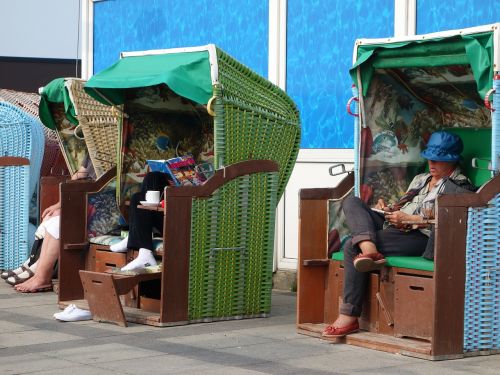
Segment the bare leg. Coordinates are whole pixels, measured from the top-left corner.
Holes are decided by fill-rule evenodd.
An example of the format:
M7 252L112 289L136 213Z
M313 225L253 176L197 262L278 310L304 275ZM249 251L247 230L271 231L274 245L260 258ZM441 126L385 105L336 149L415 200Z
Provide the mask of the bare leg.
M16 285L15 289L22 292L36 292L37 289L47 287L51 285L51 282L54 266L59 256L59 250L60 242L48 233L47 233L44 239L38 264L35 274L32 278L23 283Z
M367 240L366 241L362 241L358 243L358 246L361 251L364 255L375 253L379 252L378 251L376 246L374 242Z
M339 327L339 328L347 326L353 323L359 318L355 316L351 316L343 314L339 314L338 318L337 318L333 324L334 327Z

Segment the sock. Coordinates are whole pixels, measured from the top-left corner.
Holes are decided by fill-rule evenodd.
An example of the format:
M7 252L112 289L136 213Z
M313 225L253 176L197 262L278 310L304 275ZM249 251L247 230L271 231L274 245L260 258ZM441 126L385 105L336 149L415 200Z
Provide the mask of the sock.
M119 242L110 246L110 250L113 252L124 252L127 250L128 240L128 236L124 238Z
M138 257L123 267L122 266L121 271L131 271L144 268L150 266L156 266L157 264L152 251L148 249L140 248Z

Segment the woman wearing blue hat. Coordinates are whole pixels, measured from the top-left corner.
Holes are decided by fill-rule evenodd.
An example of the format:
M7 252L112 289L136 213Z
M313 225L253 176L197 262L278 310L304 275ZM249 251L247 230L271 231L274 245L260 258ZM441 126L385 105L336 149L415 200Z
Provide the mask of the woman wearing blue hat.
M432 134L425 149L421 154L428 162L430 172L418 175L414 178L404 196L395 204L387 205L381 198L375 207L376 211L370 208L358 197L350 196L344 201L343 206L347 224L352 234L352 238L346 242L344 249L344 285L343 302L338 319L323 331L324 337L341 337L359 330L358 318L361 314L363 300L368 278L367 272L382 268L386 262L385 256L421 256L426 248L431 230L425 224L415 228L403 222L417 222L434 217L434 203L444 184L449 179L460 184L470 184L467 178L462 174L458 165L463 147L462 141L457 135L443 131L439 131Z

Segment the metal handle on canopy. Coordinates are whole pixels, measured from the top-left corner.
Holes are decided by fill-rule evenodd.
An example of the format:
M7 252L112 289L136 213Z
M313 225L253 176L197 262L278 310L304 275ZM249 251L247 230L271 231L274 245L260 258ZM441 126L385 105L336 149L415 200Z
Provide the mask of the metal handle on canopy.
M214 96L212 96L209 100L207 104L207 111L210 116L215 117L215 113L212 107L213 101L217 98Z

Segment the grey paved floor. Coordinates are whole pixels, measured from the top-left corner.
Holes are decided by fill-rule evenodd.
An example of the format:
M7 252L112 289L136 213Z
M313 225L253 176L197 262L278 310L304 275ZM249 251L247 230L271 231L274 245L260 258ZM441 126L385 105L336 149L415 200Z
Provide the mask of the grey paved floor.
M275 292L273 297L272 317L265 319L242 320L164 328L136 325L126 328L95 322L61 323L52 319L52 315L56 310L56 295L52 293L25 295L16 293L6 284L0 282L0 374L64 374L68 375L87 374L322 374L350 374L354 373L379 374L500 374L500 355L439 362L432 362L339 344L332 344L295 333L295 294Z

